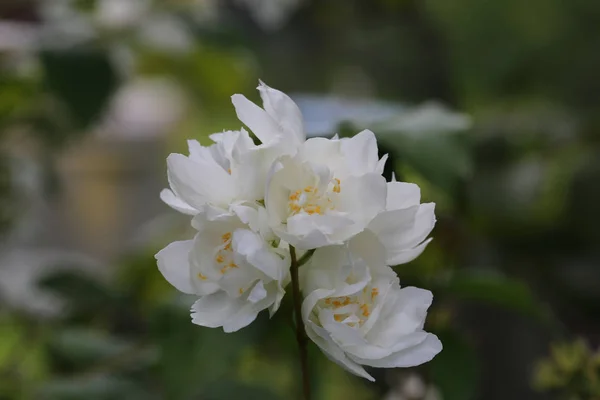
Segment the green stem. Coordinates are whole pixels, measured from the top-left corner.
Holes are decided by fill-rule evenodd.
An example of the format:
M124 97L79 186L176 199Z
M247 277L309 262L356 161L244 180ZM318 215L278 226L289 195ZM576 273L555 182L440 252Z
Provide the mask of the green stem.
M296 325L296 338L298 345L300 356L300 361L302 374L303 390L305 400L310 400L311 396L307 347L308 341L301 312L302 299L300 289L299 276L298 271L301 264L297 259L296 255L296 251L294 247L290 245L289 247L291 258L291 274L293 293L293 300ZM300 261L306 262L312 253L307 252L308 256L304 255Z

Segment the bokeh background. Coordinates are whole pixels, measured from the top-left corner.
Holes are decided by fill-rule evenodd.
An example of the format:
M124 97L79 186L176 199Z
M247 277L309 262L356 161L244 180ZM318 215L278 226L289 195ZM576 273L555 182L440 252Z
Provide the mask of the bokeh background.
M297 354L287 302L272 320L261 314L255 324L232 335L190 324L190 300L165 283L155 265L154 254L170 241L191 236L189 221L161 203L157 194L166 184L165 157L171 152L186 151L186 138L195 138L208 145L208 134L241 127L228 97L240 92L257 101L257 79L292 95L304 113L308 135L350 136L367 127L378 135L381 151L391 155L385 175L420 184L425 201L436 201L438 221L433 242L418 260L396 268L403 284L431 288L435 297L426 326L444 342L444 350L432 363L409 370L374 370L375 385L349 375L310 348L315 399L458 400L600 400L600 80L600 2L591 0L170 0L0 0L0 399L296 399L301 395Z

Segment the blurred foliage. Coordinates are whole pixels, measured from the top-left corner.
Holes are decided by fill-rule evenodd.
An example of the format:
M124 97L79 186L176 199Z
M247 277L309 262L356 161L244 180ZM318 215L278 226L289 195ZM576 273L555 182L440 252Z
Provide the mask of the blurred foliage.
M536 367L533 384L536 389L542 391L552 391L558 393L562 399L574 400L593 399L600 398L600 352L594 352L584 340L580 339L571 342L554 343L551 347L549 358L540 361Z
M569 342L568 338L582 336L597 345L600 304L600 207L600 97L600 3L586 0L560 1L394 0L308 0L297 6L279 30L270 32L235 2L224 2L221 19L207 22L191 11L195 1L151 2L151 11L134 23L116 27L102 26L94 15L98 1L72 1L79 8L75 15L94 29L94 37L68 45L39 43L22 49L0 50L0 229L8 238L34 198L49 194L44 190L30 190L23 159L31 161L43 172L42 187L55 180L55 162L70 145L97 129L118 90L136 78L167 77L179 84L189 108L173 129L168 148L182 150L189 136L207 143L207 134L240 127L228 100L232 93L251 94L258 76L281 90L371 96L401 102L409 113L413 105L434 98L473 115L474 125L457 130L443 125L416 133L396 124L399 118L369 127L379 135L381 153L391 154L384 174L420 184L423 201L435 201L438 220L432 244L416 262L396 267L403 284L430 288L435 296L427 327L441 337L445 349L433 362L417 370L449 400L559 399L586 400L598 398L598 355L581 341ZM0 306L0 399L272 399L298 398L298 366L287 301L271 321L265 314L243 331L229 335L191 325L189 315L190 298L178 296L156 271L153 253L176 234L168 231L158 240L125 255L107 281L76 272L56 272L39 277L39 289L60 295L65 304L57 318ZM374 385L348 375L311 347L316 399L379 399L394 385L378 370ZM0 5L0 18L35 24L47 22L35 2L8 1ZM157 43L141 40L141 24L175 21L157 36L164 40L175 25L175 42ZM528 390L531 378L516 367L533 367L547 340L567 342L551 346L549 358L540 361L534 372L533 387L556 398ZM339 134L352 136L359 127L340 121ZM484 325L497 319L500 329Z

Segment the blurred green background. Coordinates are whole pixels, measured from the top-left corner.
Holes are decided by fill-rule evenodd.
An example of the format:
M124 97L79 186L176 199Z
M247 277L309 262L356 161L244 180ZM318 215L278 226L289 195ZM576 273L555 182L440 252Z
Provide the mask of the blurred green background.
M391 155L385 175L420 184L425 201L436 201L438 221L433 242L418 260L396 268L402 283L432 289L435 298L426 327L441 337L445 349L433 362L415 369L374 371L375 385L349 375L325 359L314 346L310 349L315 399L457 400L600 400L600 91L600 2L591 0L489 0L1 0L0 5L0 377L0 399L294 399L300 396L299 368L288 302L271 321L264 314L251 326L232 335L190 324L191 298L178 294L158 273L153 255L169 242L192 235L188 219L162 205L157 194L166 184L166 154L185 150L187 137L207 143L209 133L240 128L228 96L240 92L257 101L257 79L290 94L302 108L309 135L351 135L368 126L378 135L381 152Z

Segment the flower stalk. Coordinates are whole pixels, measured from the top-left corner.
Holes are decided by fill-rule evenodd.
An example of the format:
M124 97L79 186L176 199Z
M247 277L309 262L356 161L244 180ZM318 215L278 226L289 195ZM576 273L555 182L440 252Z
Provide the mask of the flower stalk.
M301 263L297 260L296 251L294 247L290 245L289 248L291 259L291 273L293 296L294 311L296 326L296 339L298 344L301 368L303 392L305 400L310 400L311 396L307 346L308 341L303 320L301 313L302 299L300 291L299 273L298 273ZM300 261L303 263L307 261L304 256Z

